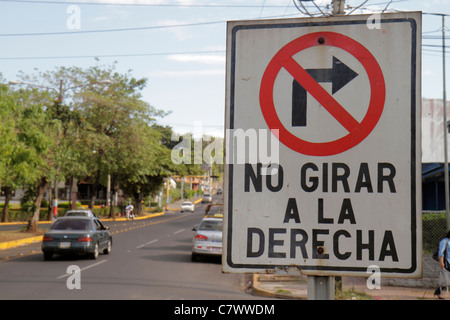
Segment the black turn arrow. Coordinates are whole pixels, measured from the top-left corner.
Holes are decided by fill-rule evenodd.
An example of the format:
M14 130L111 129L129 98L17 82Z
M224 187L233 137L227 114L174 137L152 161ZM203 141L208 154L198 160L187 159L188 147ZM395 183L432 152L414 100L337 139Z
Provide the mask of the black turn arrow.
M316 82L332 82L332 94L334 94L357 76L358 74L351 69L337 58L333 56L333 63L331 69L306 69L305 71L311 75ZM292 92L292 126L306 126L307 100L307 92L294 78Z

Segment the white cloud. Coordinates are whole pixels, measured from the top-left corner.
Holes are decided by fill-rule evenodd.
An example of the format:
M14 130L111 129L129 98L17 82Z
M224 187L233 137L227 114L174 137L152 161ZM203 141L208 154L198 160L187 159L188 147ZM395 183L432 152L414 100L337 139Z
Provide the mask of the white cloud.
M217 55L195 54L174 54L168 56L167 59L172 61L181 62L191 62L195 63L212 64L224 64L227 58L223 55Z
M435 76L434 71L433 69L428 68L424 68L422 74L423 76L432 77L430 76Z
M191 38L192 36L191 32L189 32L189 28L178 27L174 27L174 26L187 24L186 22L177 20L163 20L165 21L160 21L156 24L159 26L169 26L171 27L166 29L166 30L173 33L177 39L181 40L185 40ZM191 23L193 22L188 22Z
M216 75L224 76L225 74L225 69L206 69L202 70L185 70L169 71L165 70L150 72L148 75L151 77L182 77L203 76L218 76Z
M164 3L164 0L96 0L96 2L102 3L106 3L111 4L109 3L122 4L160 4ZM93 1L85 0L88 2L92 2Z

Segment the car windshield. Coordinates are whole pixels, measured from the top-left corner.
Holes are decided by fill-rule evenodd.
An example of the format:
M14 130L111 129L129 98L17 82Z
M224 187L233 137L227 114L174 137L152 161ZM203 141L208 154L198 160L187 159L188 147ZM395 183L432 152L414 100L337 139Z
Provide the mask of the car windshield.
M182 205L192 205L192 203L190 202L183 202Z
M76 220L62 219L60 220L56 220L54 224L52 225L51 229L54 230L89 230L90 224L90 220L86 220L82 219Z
M199 230L220 231L222 231L223 220L203 220L199 228Z

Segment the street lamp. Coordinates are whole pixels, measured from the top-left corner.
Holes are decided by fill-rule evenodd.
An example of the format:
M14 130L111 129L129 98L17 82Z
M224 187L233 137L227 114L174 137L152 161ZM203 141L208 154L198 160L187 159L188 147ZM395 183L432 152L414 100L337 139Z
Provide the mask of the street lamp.
M61 104L65 93L69 90L71 90L83 87L95 85L97 84L104 85L110 84L112 82L109 80L101 80L91 83L77 85L63 89L63 85L64 81L60 79L59 90L56 90L55 88L27 82L16 80L9 81L9 85L27 85L47 89L55 91L58 95L58 102ZM56 217L57 213L58 203L58 192L57 181L55 181L55 196L53 202L53 217ZM73 178L72 185L72 196L71 194L72 201L72 209L75 209L76 205L76 191L74 192L73 186L76 185L76 180L77 179Z

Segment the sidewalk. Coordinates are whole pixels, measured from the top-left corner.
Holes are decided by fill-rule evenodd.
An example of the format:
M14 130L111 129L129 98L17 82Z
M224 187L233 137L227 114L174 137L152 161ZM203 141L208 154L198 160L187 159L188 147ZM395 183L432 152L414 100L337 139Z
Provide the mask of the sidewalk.
M342 277L342 287L343 297L338 299L358 300L362 299L385 300L437 300L433 295L435 287L420 287L394 286L382 283L380 289L369 289L366 283L367 279L364 277ZM298 276L268 275L264 274L253 274L252 279L252 294L267 297L285 299L294 299L307 300L307 276L302 275ZM450 299L450 292L447 296L443 295L446 300ZM407 285L409 279L403 279Z

